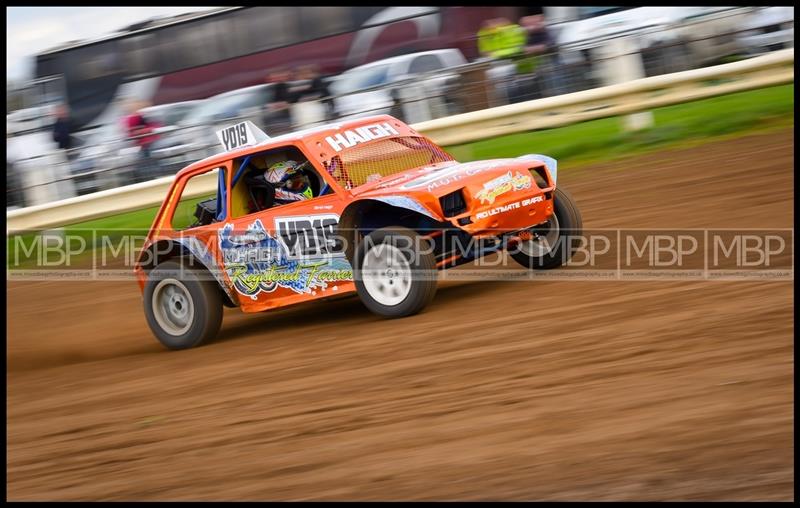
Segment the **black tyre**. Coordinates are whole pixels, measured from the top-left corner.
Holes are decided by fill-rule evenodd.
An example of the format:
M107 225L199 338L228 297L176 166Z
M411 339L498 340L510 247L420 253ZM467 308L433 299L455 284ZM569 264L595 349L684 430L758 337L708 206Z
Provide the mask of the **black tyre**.
M144 291L144 309L147 322L157 339L169 349L177 350L195 347L214 338L220 329L223 314L221 293L214 280L206 280L209 276L206 270L186 267L175 261L167 261L160 264L150 272Z
M554 212L550 220L530 229L533 234L533 238L510 248L509 253L513 259L523 266L530 269L550 269L558 267L567 262L571 257L580 240L582 233L582 219L579 211L571 195L558 186L555 191L554 204Z
M401 227L380 228L366 236L357 247L353 264L355 272L355 282L358 294L364 305L372 312L382 317L393 318L408 316L418 313L430 303L435 295L437 282L437 272L434 255L427 249L427 245L415 231Z

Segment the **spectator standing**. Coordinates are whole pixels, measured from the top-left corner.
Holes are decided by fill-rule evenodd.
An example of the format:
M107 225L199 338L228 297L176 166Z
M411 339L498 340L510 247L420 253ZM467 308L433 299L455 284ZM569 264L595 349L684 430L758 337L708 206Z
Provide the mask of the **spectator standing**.
M494 60L493 66L486 71L486 75L495 85L495 102L506 103L510 101L512 85L517 69L513 59L523 55L526 41L526 34L523 28L517 24L511 23L507 18L494 18L486 21L478 33L478 47L481 55Z
M14 163L7 158L7 186L6 195L7 207L24 207L25 205L24 193L22 189L22 183L18 173L18 168L14 166Z
M560 91L561 87L559 59L555 40L549 31L545 23L544 15L538 14L520 18L520 24L526 32L526 41L524 52L526 56L518 63L518 71L522 73L536 73L536 80L539 85L539 96L557 95Z
M318 67L313 64L301 66L297 71L295 77L300 82L292 87L293 98L293 102L301 102L311 100L319 100L328 96L327 86L319 72Z
M265 112L263 121L267 134L271 135L276 134L281 134L287 132L291 129L291 119L290 104L292 100L289 88L289 81L291 78L291 72L287 69L276 69L269 74L265 81L273 85L272 94L272 99L269 103L265 105Z
M401 98L399 90L396 88L392 88L390 92L390 96L392 100L392 105L390 109L390 115L404 122L405 122L405 117L403 107L403 102Z
M525 47L526 39L526 31L519 25L511 22L505 18L494 18L486 21L478 33L478 44L481 55L487 57L494 59L505 59L517 57L522 55Z
M524 50L526 55L543 55L553 51L555 43L545 24L544 16L540 14L536 15L526 16L520 19L520 23L526 33L526 41Z
M151 156L151 149L154 142L158 140L159 136L154 132L158 125L157 123L149 120L141 113L140 109L148 105L144 103L131 102L129 105L129 114L125 119L125 126L128 134L128 138L132 143L140 148L140 156L143 160L144 164L144 168L135 172L134 178L137 182L149 180L158 176L158 166Z
M492 54L494 40L494 36L496 29L496 19L486 19L483 23L477 34L477 41L479 53L482 58L491 58Z
M295 80L290 89L291 100L296 118L294 118L295 127L303 127L303 124L310 125L327 120L331 117L332 107L328 88L316 65L312 64L300 67L295 74Z
M579 62L568 63L562 60L556 37L548 26L543 15L522 17L521 22L528 32L528 38L526 44L526 54L540 56L536 65L545 67L541 75L547 96L573 92L593 87L591 80L592 63L587 50L576 51Z
M66 154L68 161L73 161L76 156L73 146L72 133L72 123L67 106L62 104L57 107L56 112L56 120L53 126L53 139L58 145L59 149L64 150Z

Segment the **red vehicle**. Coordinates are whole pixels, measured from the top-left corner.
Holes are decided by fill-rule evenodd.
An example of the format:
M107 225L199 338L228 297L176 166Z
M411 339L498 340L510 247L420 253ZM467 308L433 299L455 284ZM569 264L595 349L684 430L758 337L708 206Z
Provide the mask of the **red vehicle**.
M269 138L248 121L217 133L227 151L190 165L178 173L154 221L134 270L143 292L147 322L158 339L170 349L194 347L214 337L221 326L223 305L255 312L356 292L368 310L385 317L403 317L419 312L435 297L437 270L453 267L505 248L519 264L532 269L550 269L567 262L573 250L567 237L581 233L581 216L570 195L556 184L556 161L541 155L460 163L426 137L392 116L382 115ZM286 202L281 199L296 181L304 184L303 199ZM292 168L291 180L271 180L277 169Z

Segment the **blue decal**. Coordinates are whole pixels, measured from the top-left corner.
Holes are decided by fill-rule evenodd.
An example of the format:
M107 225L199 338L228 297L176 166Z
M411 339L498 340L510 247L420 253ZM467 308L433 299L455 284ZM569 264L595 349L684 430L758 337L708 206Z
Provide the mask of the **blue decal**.
M226 271L237 292L255 299L262 292L272 292L279 288L286 288L300 294L316 294L317 290L326 290L328 285L352 280L352 268L344 258L326 256L306 257L299 259L291 258L284 244L269 234L259 218L243 232L235 231L233 224L226 224L219 232L220 246Z

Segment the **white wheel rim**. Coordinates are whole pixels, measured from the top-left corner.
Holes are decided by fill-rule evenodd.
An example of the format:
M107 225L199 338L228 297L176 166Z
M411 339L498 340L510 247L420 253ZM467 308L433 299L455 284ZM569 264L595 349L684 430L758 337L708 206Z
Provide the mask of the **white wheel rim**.
M388 244L381 244L371 248L366 254L361 271L365 288L368 294L377 302L386 306L396 306L406 299L411 289L411 266L400 249Z
M550 253L555 249L560 236L560 230L558 220L554 212L550 219L544 224L529 229L530 232L534 233L534 238L520 243L519 250L527 256L536 257L541 257Z
M194 308L192 299L186 286L177 279L164 279L158 283L153 292L152 301L152 308L155 319L163 330L171 335L178 336L185 334L192 325L194 318Z

